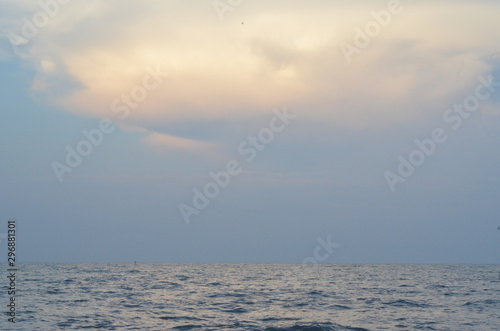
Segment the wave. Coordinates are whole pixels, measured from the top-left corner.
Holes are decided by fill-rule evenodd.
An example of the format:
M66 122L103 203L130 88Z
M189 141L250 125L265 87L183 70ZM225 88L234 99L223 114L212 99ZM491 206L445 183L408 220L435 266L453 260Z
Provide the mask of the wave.
M343 326L338 324L328 323L321 324L317 323L312 324L296 324L292 326L288 327L269 327L263 330L270 331L299 331L297 330L306 331L363 331L368 331L368 329L348 326Z

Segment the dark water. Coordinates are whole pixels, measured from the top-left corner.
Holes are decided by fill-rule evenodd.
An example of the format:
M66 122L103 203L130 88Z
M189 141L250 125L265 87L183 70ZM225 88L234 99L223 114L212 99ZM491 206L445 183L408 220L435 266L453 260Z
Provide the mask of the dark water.
M500 330L500 266L472 265L339 265L229 264L23 264L18 272L17 324L8 323L5 315L7 300L5 275L6 265L2 264L2 311L1 330L56 330L79 329L130 330L414 330Z

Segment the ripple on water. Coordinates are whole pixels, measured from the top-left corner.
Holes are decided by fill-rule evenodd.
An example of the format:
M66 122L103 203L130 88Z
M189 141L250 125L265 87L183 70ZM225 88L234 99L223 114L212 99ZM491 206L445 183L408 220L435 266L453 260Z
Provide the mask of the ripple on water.
M182 265L140 264L141 275L132 271L134 265L118 264L100 264L70 266L54 264L49 266L26 264L23 270L22 306L23 330L102 329L171 330L329 330L421 329L436 330L500 330L500 322L497 317L500 304L499 266L448 266L348 265L333 265L328 267L330 274L335 274L335 282L317 275L304 276L304 281L296 282L289 265ZM7 329L0 320L0 330Z

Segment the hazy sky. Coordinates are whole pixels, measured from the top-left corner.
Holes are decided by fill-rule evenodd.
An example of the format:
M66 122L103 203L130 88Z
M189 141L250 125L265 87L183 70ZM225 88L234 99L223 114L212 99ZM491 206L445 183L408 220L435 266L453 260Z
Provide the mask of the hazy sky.
M18 252L22 262L262 262L387 263L500 263L500 221L500 4L496 1L462 1L204 0L112 0L106 1L84 0L0 0L0 71L1 125L0 200L3 219L0 232L6 233L8 218L18 218Z

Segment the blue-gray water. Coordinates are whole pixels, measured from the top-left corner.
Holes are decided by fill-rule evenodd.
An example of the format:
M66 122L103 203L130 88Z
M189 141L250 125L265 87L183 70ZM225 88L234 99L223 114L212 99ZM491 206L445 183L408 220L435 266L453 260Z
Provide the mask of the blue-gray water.
M6 265L2 263L2 313L1 330L57 330L80 329L129 330L399 330L500 330L500 266L482 265L327 265L247 264L20 264L18 274L17 321L15 325L7 322L6 309L7 300L5 275Z

